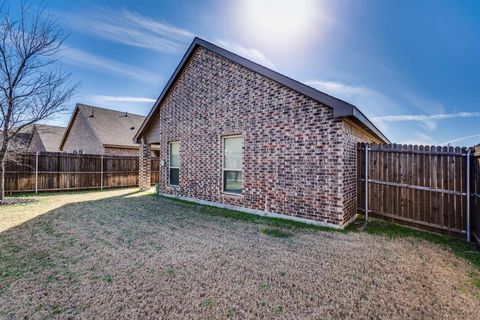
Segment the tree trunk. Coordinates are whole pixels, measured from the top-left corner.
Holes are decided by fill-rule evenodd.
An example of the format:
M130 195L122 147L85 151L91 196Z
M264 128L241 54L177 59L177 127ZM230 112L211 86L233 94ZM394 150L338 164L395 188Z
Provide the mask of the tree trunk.
M4 200L5 194L5 156L1 156L0 159L0 202L1 204Z

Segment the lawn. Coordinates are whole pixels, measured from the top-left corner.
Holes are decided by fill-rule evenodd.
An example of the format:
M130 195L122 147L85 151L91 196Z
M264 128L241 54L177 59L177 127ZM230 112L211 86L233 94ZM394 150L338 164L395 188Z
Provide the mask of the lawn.
M462 242L373 221L364 231L359 231L357 225L340 232L277 219L265 218L163 198L131 189L98 192L62 193L31 197L35 202L0 208L0 318L14 319L27 317L37 319L64 318L167 319L243 319L248 318L291 319L477 319L480 312L480 290L479 253Z

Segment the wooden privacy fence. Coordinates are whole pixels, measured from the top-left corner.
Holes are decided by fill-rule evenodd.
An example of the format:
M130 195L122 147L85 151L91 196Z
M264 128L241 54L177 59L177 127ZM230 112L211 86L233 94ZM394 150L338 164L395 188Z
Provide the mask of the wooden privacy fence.
M470 201L473 197L472 183L476 184L476 196L478 200L478 160L478 154L474 155L471 149L455 147L417 146L408 145L372 145L360 144L358 148L357 167L358 176L357 201L359 210L371 215L434 232L469 238L471 230L476 230L474 236L478 236L478 205L476 209L476 221L469 221L473 214L474 204ZM476 172L473 168L472 162L476 162Z
M472 232L473 238L480 246L480 145L473 148L472 169L472 178L471 182L472 186Z
M117 156L57 153L39 153L35 154L27 153L19 155L15 161L7 162L5 168L5 193L21 192L54 191L110 188L117 187L129 187L138 186L139 172L139 156ZM158 183L160 158L152 158L152 184Z

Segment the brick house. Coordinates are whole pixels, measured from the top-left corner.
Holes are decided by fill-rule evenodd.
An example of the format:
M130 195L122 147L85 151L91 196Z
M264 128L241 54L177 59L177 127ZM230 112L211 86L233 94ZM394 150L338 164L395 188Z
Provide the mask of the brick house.
M62 138L59 145L60 151L71 153L96 154L131 156L137 156L139 152L139 145L133 142L133 138L136 132L145 119L145 116L81 104L77 104ZM151 151L153 156L158 154L158 149Z
M9 148L16 153L23 152L59 152L59 145L65 130L64 127L40 124L35 124L24 127L11 141Z
M59 152L60 143L65 132L65 127L56 126L39 124L34 124L32 128L29 144L29 150L33 152Z
M135 142L141 143L140 164L140 188L149 187L149 154L152 145L159 145L162 162L158 192L163 195L255 213L341 228L345 226L356 216L356 146L358 142L389 143L388 139L353 105L326 94L196 37L135 136Z

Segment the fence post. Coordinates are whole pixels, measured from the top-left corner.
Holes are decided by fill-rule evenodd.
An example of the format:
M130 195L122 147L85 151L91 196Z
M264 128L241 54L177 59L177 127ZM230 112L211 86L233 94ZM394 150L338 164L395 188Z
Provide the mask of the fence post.
M471 152L471 148L468 148L466 156L466 222L467 226L466 227L466 238L467 242L470 242L471 238L470 229L470 199L471 195L470 190L470 181L471 177L470 172L470 164Z
M104 157L102 153L101 158L101 190L103 190L103 176L104 166L103 161L104 163Z
M369 160L368 155L369 146L367 143L365 146L365 218L367 223L368 221L368 215L369 211L368 204L369 199L368 188L368 178L369 180L368 173L369 168L368 163Z
M35 194L39 193L38 192L38 163L39 153L38 149L36 153L35 166Z

